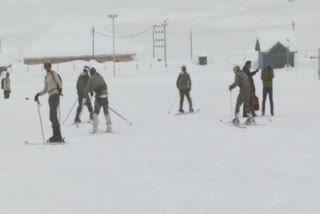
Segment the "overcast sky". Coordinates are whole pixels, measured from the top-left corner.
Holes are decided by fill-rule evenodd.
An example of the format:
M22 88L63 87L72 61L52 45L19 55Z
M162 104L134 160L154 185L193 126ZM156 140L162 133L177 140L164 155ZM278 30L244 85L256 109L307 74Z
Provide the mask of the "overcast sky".
M62 32L68 25L71 28L80 26L88 29L88 34L91 26L94 26L101 31L110 32L111 28L111 22L107 15L111 13L116 13L120 15L117 19L117 34L122 35L127 35L141 31L154 24L160 24L165 18L169 18L171 34L170 38L174 38L173 31L186 31L191 27L195 29L200 26L207 31L217 31L222 32L221 28L225 26L238 28L240 27L257 26L256 22L261 20L261 26L283 25L285 24L290 26L290 21L296 14L301 13L297 22L297 27L299 27L299 19L301 20L308 17L312 20L317 18L320 7L320 0L297 0L292 3L288 3L288 0L191 0L80 0L0 0L0 35L2 39L3 46L17 47L22 50L36 40L49 32L51 28L62 25ZM240 19L248 20L248 26L239 26L236 21ZM310 25L315 25L316 23L310 21ZM151 36L147 35L143 40L147 39ZM282 7L276 7L279 3ZM296 9L292 10L294 4Z

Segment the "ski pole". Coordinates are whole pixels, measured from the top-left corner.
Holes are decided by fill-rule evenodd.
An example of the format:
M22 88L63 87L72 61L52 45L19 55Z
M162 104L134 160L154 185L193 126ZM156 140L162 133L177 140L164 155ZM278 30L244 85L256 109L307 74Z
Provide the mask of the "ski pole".
M129 121L121 115L114 110L110 107L108 107L109 109L121 118L125 121L130 125L132 125L132 122Z
M42 119L41 115L40 106L41 105L39 101L37 101L38 110L40 122L42 134L43 141L45 144L45 140L43 126Z
M233 100L232 91L230 91L230 107L231 119L233 116Z
M173 104L171 106L168 111L168 114L170 114L173 107L174 107L179 96L179 94L175 99Z
M78 100L77 98L73 105L66 117L63 122L64 125L65 123L72 111Z

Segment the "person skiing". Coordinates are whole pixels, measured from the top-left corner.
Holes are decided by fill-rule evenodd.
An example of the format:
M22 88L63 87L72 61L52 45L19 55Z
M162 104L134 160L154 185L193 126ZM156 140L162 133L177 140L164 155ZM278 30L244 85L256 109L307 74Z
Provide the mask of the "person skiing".
M82 111L83 105L83 104L86 105L90 114L90 121L93 121L93 110L90 97L86 94L85 93L86 86L90 78L89 74L89 70L90 70L88 66L84 66L83 72L82 72L78 78L77 82L77 86L78 102L78 106L75 119L74 122L77 123L81 123L80 116Z
M62 138L59 120L58 119L58 109L60 101L60 96L62 96L62 86L63 88L62 81L60 75L51 69L52 65L50 61L45 61L44 63L44 67L47 73L46 72L45 80L45 84L44 89L35 95L35 99L34 100L39 103L39 96L41 96L47 93L49 94L50 119L51 123L52 123L53 135L51 138L49 138L47 142L49 143L64 142L64 139Z
M262 114L264 117L265 113L265 104L267 95L269 95L270 107L271 115L274 116L274 112L273 95L273 86L274 72L270 64L268 63L266 63L266 64L262 71L261 75L261 79L263 83L263 93L262 110Z
M10 73L8 72L6 72L6 77L2 79L1 86L2 84L2 88L4 92L4 99L9 99L11 91L11 86Z
M110 115L109 110L109 105L108 94L107 85L103 77L98 73L94 67L93 66L90 70L90 73L91 77L89 80L85 90L85 96L87 97L89 93L95 93L95 100L93 116L93 128L92 133L96 133L98 130L98 116L100 112L101 108L103 108L104 113L106 121L107 128L106 132L112 132L112 124Z
M251 88L249 103L252 115L254 118L256 115L255 113L253 101L256 93L254 81L253 76L256 75L257 71L258 73L259 71L257 68L256 70L252 72L250 71L252 67L252 62L250 61L246 61L245 66L244 64L243 71L245 72L249 79ZM244 108L246 108L245 104L243 107L243 117L248 117L247 113L245 112L249 112Z
M186 96L189 104L189 112L193 112L194 111L193 108L192 100L190 94L191 89L192 85L191 77L190 76L185 65L184 64L181 68L181 72L178 77L176 84L180 94L180 104L179 111L180 113L184 113L183 106L184 101L184 97Z
M237 126L240 122L239 117L240 107L243 103L246 107L245 108L247 112L246 113L248 114L248 118L246 122L247 125L254 123L254 120L252 116L250 107L249 102L251 89L251 85L248 77L245 72L240 69L239 65L234 65L233 70L235 73L235 79L234 83L229 86L230 91L234 89L237 85L240 89L240 91L237 100L235 111L235 117L232 122Z

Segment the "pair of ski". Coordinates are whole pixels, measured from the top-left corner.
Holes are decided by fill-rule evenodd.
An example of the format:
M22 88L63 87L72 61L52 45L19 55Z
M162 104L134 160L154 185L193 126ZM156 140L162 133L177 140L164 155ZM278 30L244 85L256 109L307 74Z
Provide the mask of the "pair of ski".
M200 111L200 109L196 109L196 110L192 112L188 111L190 112L179 112L174 115L174 116L178 116L192 114L199 113Z
M259 124L255 122L250 124L242 123L238 124L231 122L233 121L228 121L220 120L220 122L225 124L233 126L239 128L244 129L250 126L260 126L264 124Z
M86 121L82 122L75 122L67 125L68 127L73 126L77 126L75 127L79 128L81 124L90 124L93 122L89 121Z
M63 141L64 142L44 142L46 143L42 142L35 142L25 141L25 144L30 145L63 145L67 144L67 143Z

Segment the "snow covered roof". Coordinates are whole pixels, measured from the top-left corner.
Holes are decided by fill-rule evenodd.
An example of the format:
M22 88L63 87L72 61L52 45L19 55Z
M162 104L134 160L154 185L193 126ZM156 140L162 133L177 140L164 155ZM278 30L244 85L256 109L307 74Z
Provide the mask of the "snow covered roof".
M289 47L290 51L295 52L297 51L297 47L295 34L294 31L290 30L269 30L267 31L262 31L258 32L258 36L256 46L256 51L267 52L272 48L278 43L280 43L286 47Z
M69 56L77 56L92 55L92 37L90 31L90 27L86 26L75 26L65 24L64 26L59 25L54 27L46 34L42 37L31 44L24 52L24 57L27 58L60 57ZM108 37L104 37L96 34L95 37L95 55L105 55L112 54L113 48L112 38ZM134 52L128 43L124 40L116 39L116 54L133 54Z

